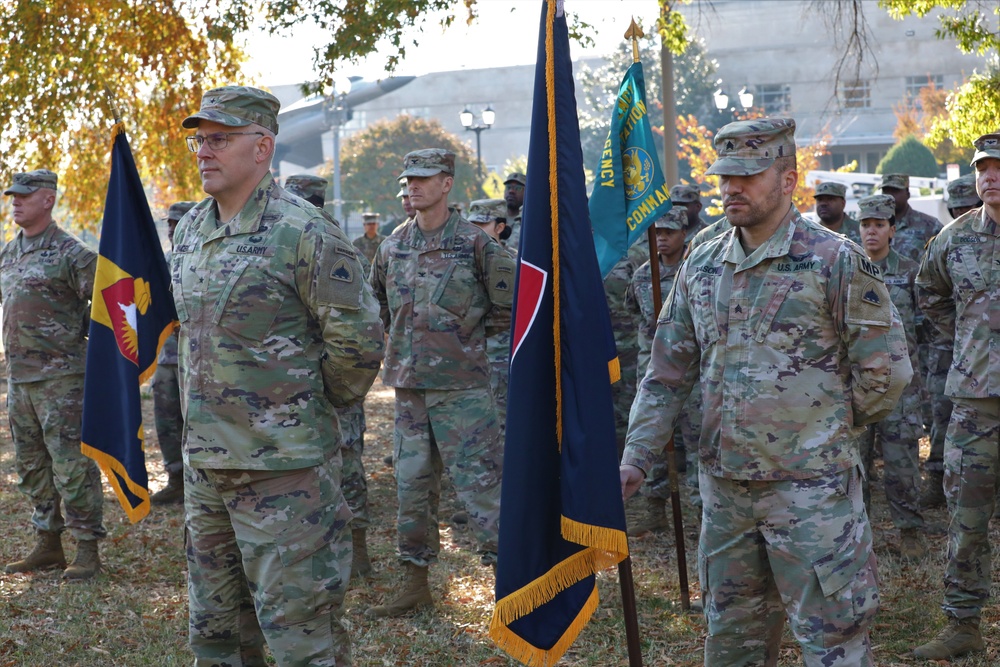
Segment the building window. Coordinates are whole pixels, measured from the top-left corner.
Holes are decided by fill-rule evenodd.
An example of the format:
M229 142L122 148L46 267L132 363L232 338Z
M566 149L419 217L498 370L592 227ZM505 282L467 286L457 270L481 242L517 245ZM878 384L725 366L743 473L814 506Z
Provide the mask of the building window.
M915 76L908 76L905 80L905 92L906 100L912 103L919 109L921 105L920 94L922 89L934 87L941 90L944 84L944 76L940 74L933 75L927 74Z
M841 90L844 108L866 108L870 107L870 93L869 82L865 79L842 84Z
M785 113L791 111L790 92L790 87L784 84L762 84L757 86L757 106L762 107L768 115Z

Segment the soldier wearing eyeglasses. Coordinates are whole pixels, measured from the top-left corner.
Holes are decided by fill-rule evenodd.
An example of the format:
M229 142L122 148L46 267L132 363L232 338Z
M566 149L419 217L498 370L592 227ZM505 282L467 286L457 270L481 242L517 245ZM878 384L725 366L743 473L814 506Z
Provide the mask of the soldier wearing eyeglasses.
M208 197L191 210L177 226L171 264L173 292L180 323L179 366L185 415L184 438L185 500L189 578L189 638L196 666L225 664L264 665L264 640L278 665L351 665L349 638L340 618L351 565L350 511L341 490L341 431L334 411L361 401L375 378L384 349L378 303L366 282L354 248L342 231L312 205L288 193L271 177L279 103L275 97L256 88L229 86L205 92L200 110L182 122L196 133L188 138Z

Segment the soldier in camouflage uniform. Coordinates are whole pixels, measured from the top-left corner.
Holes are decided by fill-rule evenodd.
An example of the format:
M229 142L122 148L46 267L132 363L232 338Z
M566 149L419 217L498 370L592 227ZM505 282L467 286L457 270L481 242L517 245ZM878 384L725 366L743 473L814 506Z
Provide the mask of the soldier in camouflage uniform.
M507 207L506 218L508 227L512 232L505 241L504 245L509 247L516 252L519 246L519 239L521 231L521 221L526 175L522 173L513 172L508 174L504 184L505 188L504 197Z
M927 479L920 505L927 508L943 507L945 503L943 483L944 469L943 459L945 438L952 411L952 402L945 392L948 373L953 359L951 341L940 341L933 334L933 324L928 320L924 320L929 339L927 388L930 395L932 407L932 419L930 431L930 451L924 466ZM949 214L955 219L974 209L981 207L982 203L976 190L975 174L967 174L947 184Z
M679 207L686 213L685 232L685 242L690 242L696 234L709 225L708 221L700 216L703 207L700 190L696 185L678 184L670 188L669 195L674 206Z
M714 139L718 157L706 173L718 175L726 216L735 228L692 250L678 272L673 291L658 320L649 367L636 398L620 473L625 498L633 494L671 433L693 384L702 383L704 404L700 449L700 484L704 507L699 549L699 568L707 632L704 663L713 667L777 664L785 614L808 667L861 667L874 665L868 631L879 605L873 541L862 497L857 428L889 414L912 375L902 327L877 268L848 240L803 219L791 202L796 183L794 119L739 120L722 128Z
M950 659L969 652L985 649L979 626L982 607L990 595L992 553L988 528L995 509L999 460L997 444L1000 430L1000 368L996 363L996 350L1000 342L996 320L996 305L1000 295L996 264L1000 249L1000 132L978 137L972 162L976 172L977 191L984 204L956 219L930 242L916 280L920 307L935 327L936 343L952 345L954 359L947 378L946 393L954 402L944 450L944 487L950 516L948 558L945 572L943 609L949 623L935 639L915 649L916 656L926 659Z
M104 538L102 485L97 464L81 452L81 428L86 342L97 255L74 236L60 229L51 217L56 198L57 175L47 169L15 174L12 184L3 194L13 196L13 217L20 230L0 251L0 302L3 308L2 329L8 384L8 412L14 447L19 490L30 500L33 510L31 521L38 533L35 548L23 559L7 564L4 571L11 573L60 567L64 579L92 578L100 568L98 540ZM67 568L60 535L65 526L79 543L75 561Z
M171 264L173 292L180 324L179 363L185 418L184 447L190 642L196 665L264 665L259 644L252 637L252 609L277 665L351 665L350 640L340 618L353 553L347 528L352 516L341 490L341 433L335 411L361 401L375 378L383 352L383 330L376 301L366 282L355 250L341 230L312 205L280 188L269 173L277 127L278 99L256 88L230 86L206 91L199 111L183 121L183 127L197 130L187 143L196 154L207 198L190 211L178 225ZM253 608L244 604L252 591Z
M372 212L367 212L363 214L363 225L364 233L353 240L354 245L366 258L370 265L374 260L375 255L379 246L386 237L380 234L378 230L380 214Z
M635 395L638 364L638 336L639 322L636 316L626 305L626 296L636 268L648 259L642 247L647 245L644 240L640 240L630 247L627 255L618 261L604 279L603 283L610 316L621 376L619 381L612 385L612 396L615 412L616 441L619 454L623 451L628 423L629 412Z
M386 604L368 609L370 617L395 616L433 603L427 579L429 565L436 560L440 545L436 529L441 472L445 468L467 513L484 565L496 562L502 463L500 428L490 387L490 370L486 352L486 338L500 330L493 323L509 320L509 311L500 316L494 310L511 310L515 264L499 244L448 207L448 195L454 183L455 154L441 149L423 149L406 154L401 178L405 178L416 216L395 230L380 246L369 278L379 301L389 337L382 379L385 385L395 387L394 457L398 499L398 554L405 567L406 580L400 595Z
M916 560L926 555L927 548L921 536L926 527L919 509L919 440L924 434L920 411L921 378L918 372L913 377L893 411L879 422L869 425L867 437L862 439L862 455L866 469L870 469L878 439L884 463L884 488L893 522L900 532L899 552L905 559ZM890 246L894 233L894 199L887 195L872 195L859 200L860 226L864 249L870 260L878 266L904 327L912 367L917 367L916 327L915 322L917 309L914 282L918 267L917 263L898 255ZM868 480L865 484L865 502L869 506Z
M363 463L364 441L366 423L363 400L347 407L336 409L344 443L341 448L342 464L341 489L353 516L350 523L352 542L352 553L351 580L367 577L373 571L367 547L367 530L370 525L366 474ZM327 217L324 208L328 181L318 176L304 174L288 176L284 187L288 192L304 199L318 208ZM358 259L365 277L370 271L370 262L359 252ZM330 216L328 219L339 228L340 223Z
M846 184L831 182L822 182L815 185L815 212L821 224L832 231L843 235L860 245L861 241L859 222L845 213L846 199Z
M499 331L487 338L486 351L491 369L491 388L496 404L502 439L505 433L507 400L510 360L510 322L497 318L493 323ZM473 200L470 204L468 220L477 226L499 243L508 239L513 231L506 224L507 207L504 200L500 199ZM512 259L516 258L516 248L501 246Z
M637 380L641 381L647 370L659 310L654 302L651 264L648 260L635 271L626 296L626 305L638 322L638 357ZM661 299L666 300L673 285L684 251L685 230L689 222L688 214L684 207L676 206L654 223L656 239ZM697 507L701 507L697 483L698 473L697 455L701 423L701 391L695 388L685 405L679 424L674 430L675 452L678 469L683 462L692 503ZM643 514L627 531L633 536L664 529L669 526L666 510L666 503L671 493L666 455L655 461L648 473L648 481L643 493Z
M687 243L687 253L690 254L695 248L731 229L732 226L726 217L722 217L701 230Z
M164 341L152 381L154 405L154 420L159 448L163 458L164 468L168 475L168 484L150 497L150 502L156 505L182 503L184 495L182 446L183 416L181 406L178 364L177 337L176 331ZM170 205L167 215L168 239L172 246L176 226L185 213L197 204L192 201L181 201ZM166 252L166 261L170 264L171 252Z

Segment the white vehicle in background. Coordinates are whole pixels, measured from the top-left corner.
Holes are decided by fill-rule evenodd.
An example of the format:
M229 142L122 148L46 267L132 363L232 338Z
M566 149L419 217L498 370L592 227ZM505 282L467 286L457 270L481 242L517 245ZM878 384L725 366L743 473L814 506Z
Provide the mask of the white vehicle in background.
M858 200L876 191L883 175L870 173L825 171L815 170L807 173L805 182L808 187L813 187L820 182L834 182L846 185L846 199L845 212L855 218L858 211ZM920 195L922 189L945 192L946 179L936 178L910 177L910 206L914 209L932 216L946 223L951 220L943 194ZM816 221L815 213L811 211L805 216Z

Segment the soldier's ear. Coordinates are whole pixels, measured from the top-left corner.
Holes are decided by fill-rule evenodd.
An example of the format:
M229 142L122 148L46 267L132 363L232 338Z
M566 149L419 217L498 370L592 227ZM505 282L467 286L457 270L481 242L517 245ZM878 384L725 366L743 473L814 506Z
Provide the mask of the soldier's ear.
M791 195L794 191L796 187L798 179L798 173L796 169L789 169L781 174L781 180L782 194L787 195Z
M274 153L275 139L273 135L266 135L262 137L259 137L256 143L255 157L258 163L270 160Z

